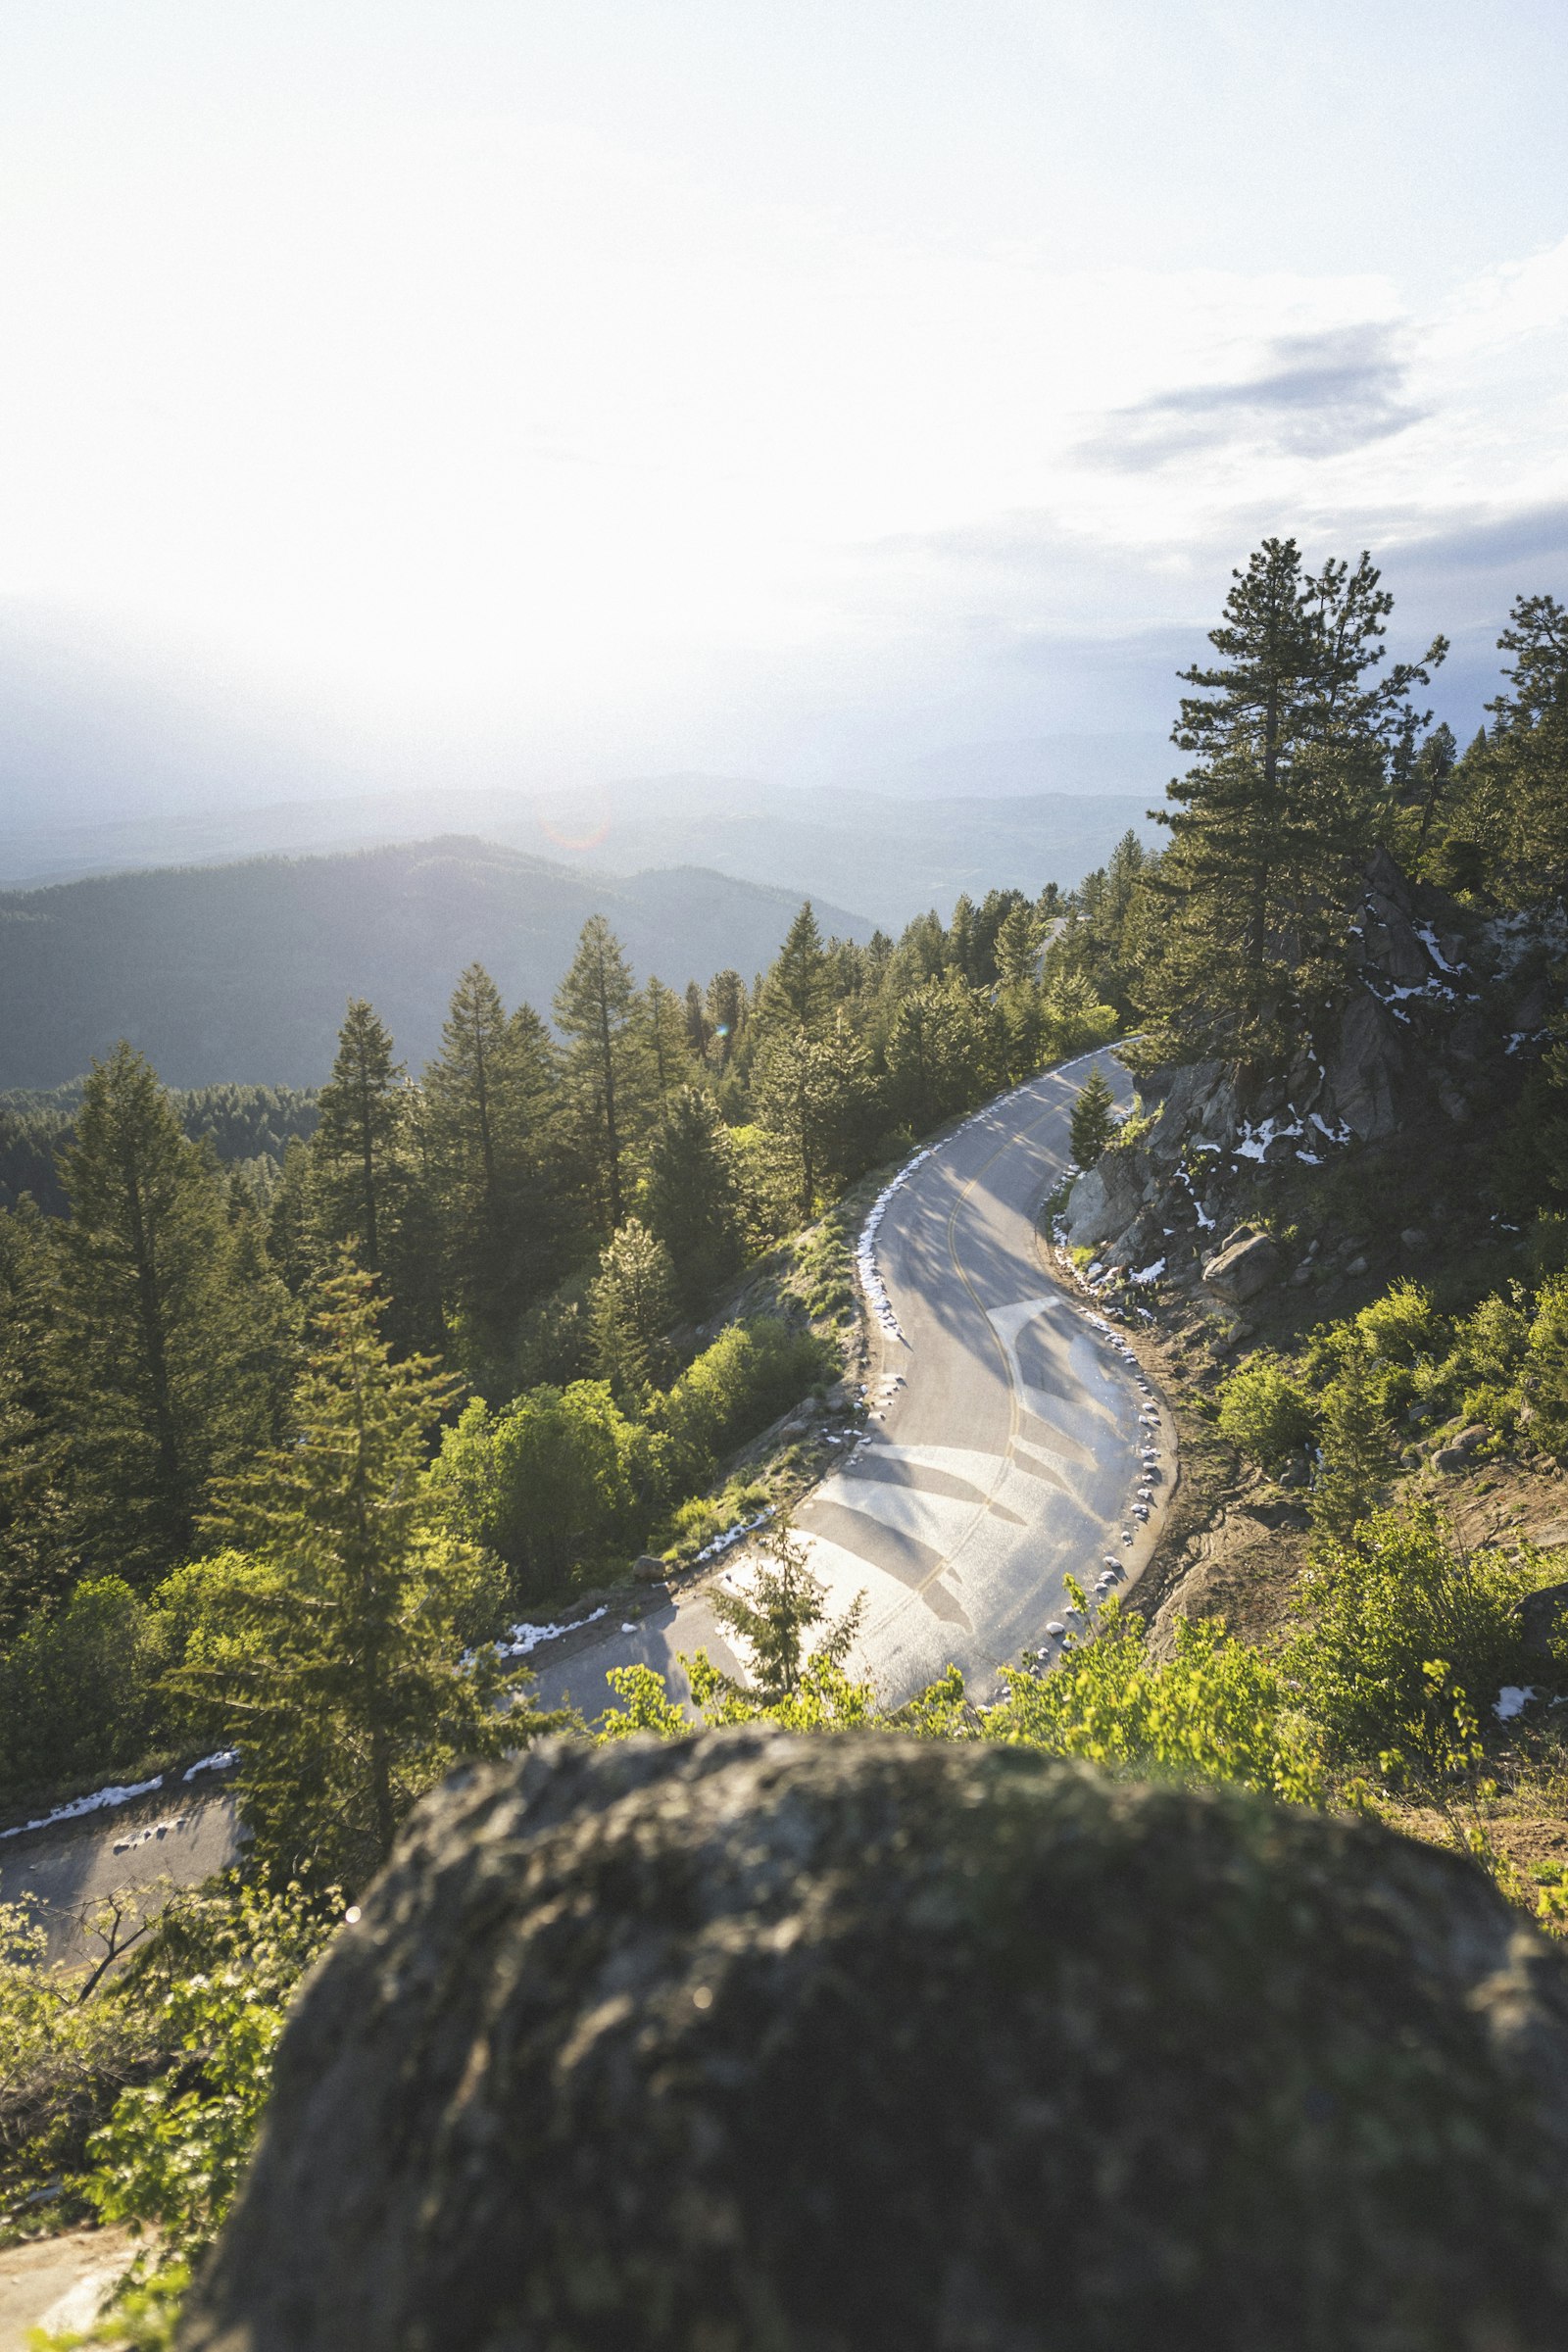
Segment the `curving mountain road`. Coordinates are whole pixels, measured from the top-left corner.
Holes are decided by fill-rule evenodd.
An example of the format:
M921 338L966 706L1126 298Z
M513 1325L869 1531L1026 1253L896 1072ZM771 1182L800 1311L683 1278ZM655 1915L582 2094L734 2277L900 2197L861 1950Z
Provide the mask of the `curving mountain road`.
M877 1267L900 1329L891 1335L874 1320L866 1436L796 1513L836 1613L864 1591L868 1613L851 1664L895 1704L956 1663L973 1697L993 1696L999 1668L1046 1642L1046 1626L1061 1614L1068 1571L1090 1586L1107 1556L1133 1581L1150 1553L1175 1472L1174 1432L1120 1342L1099 1329L1046 1271L1037 1233L1038 1210L1067 1163L1069 1109L1090 1067L1098 1061L1122 1100L1130 1090L1121 1067L1103 1053L1050 1073L975 1116L913 1168L888 1203L876 1241ZM178 1788L152 1794L129 1809L0 1841L0 1900L34 1897L58 1957L80 1948L79 1911L115 1886L189 1884L223 1866L236 1850L232 1801L219 1789L197 1797ZM548 1705L575 1702L591 1720L607 1705L606 1670L638 1661L655 1667L685 1694L677 1654L705 1647L721 1667L744 1672L711 1609L712 1578L624 1623L545 1647L538 1659L538 1697ZM1152 1488L1146 1522L1132 1515L1137 1489Z
M795 1519L837 1609L864 1591L868 1609L851 1668L871 1675L885 1702L897 1703L956 1662L974 1697L994 1695L998 1669L1046 1642L1046 1625L1060 1615L1067 1572L1091 1586L1109 1556L1133 1579L1150 1553L1174 1473L1174 1431L1121 1344L1099 1330L1047 1273L1037 1233L1038 1211L1067 1163L1070 1106L1096 1061L1125 1101L1127 1076L1105 1052L1048 1074L976 1115L912 1170L888 1204L875 1245L878 1268L899 1327L893 1334L874 1324L868 1433L850 1457L813 1492ZM719 1664L739 1668L704 1590L698 1588L568 1656L540 1658L539 1696L551 1705L572 1700L592 1717L606 1704L606 1668L644 1661L684 1689L675 1654L705 1646ZM1152 1486L1147 1521L1133 1516L1137 1489ZM1157 1466L1145 1468L1145 1446L1157 1450Z

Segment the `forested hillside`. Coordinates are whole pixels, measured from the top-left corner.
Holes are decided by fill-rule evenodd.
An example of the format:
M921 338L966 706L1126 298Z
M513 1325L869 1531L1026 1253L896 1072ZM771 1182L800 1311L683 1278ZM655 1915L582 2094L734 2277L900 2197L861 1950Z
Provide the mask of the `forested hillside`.
M712 1603L749 1646L749 1678L692 1660L691 1688L708 1720L1002 1742L1390 1821L1481 1860L1522 1918L1568 1922L1564 1734L1568 1412L1568 613L1547 595L1520 598L1501 635L1502 684L1466 750L1419 708L1443 641L1412 662L1384 659L1392 604L1368 559L1308 570L1293 541L1268 540L1239 574L1179 710L1188 761L1154 857L1130 833L1074 893L997 891L889 935L844 936L800 906L756 981L685 933L666 987L600 911L583 920L547 991L518 1000L496 884L497 967L471 956L412 1009L447 893L537 868L474 850L233 870L236 967L286 974L292 953L260 934L280 902L331 929L330 891L359 874L410 873L406 898L354 904L351 919L388 993L353 995L312 1102L276 1091L172 1099L135 1041L112 1046L70 1099L13 1114L60 1124L49 1200L0 1212L0 1783L12 1805L221 1746L252 1840L237 1882L176 1905L136 1965L72 2023L50 2006L24 1937L10 1978L29 2088L0 2108L0 2161L18 2197L70 2168L98 2211L154 2222L173 2254L208 2240L234 2187L290 1985L388 1853L407 1809L458 1760L524 1745L539 1733L514 1614L596 1590L612 1606L638 1565L694 1569L716 1537L789 1502L788 1485L748 1449L813 1394L855 1416L845 1349L859 1329L850 1251L875 1184L924 1134L1051 1062L1116 1035L1145 1094L1122 1121L1102 1080L1077 1098L1074 1181L1058 1201L1063 1272L1139 1338L1182 1423L1183 1478L1169 1549L1124 1603L1107 1570L1003 1678L1003 1703L977 1710L956 1669L896 1709L850 1671L856 1614L826 1623L823 1592L785 1527L761 1536L751 1587ZM686 1728L673 1694L648 1667L617 1669L598 1739ZM122 880L166 911L210 875ZM672 922L691 877L642 878ZM203 2085L168 2104L199 2040Z
M440 1005L455 972L480 959L508 996L547 1004L567 965L582 922L595 911L612 919L639 969L676 982L731 965L753 978L777 950L800 897L692 867L611 880L475 840L451 839L344 856L123 874L0 897L0 1087L51 1088L75 1077L123 1036L147 1054L169 1084L191 1088L239 1081L305 1087L321 1083L348 997L371 997L416 1063L436 1052ZM865 940L870 923L831 903L823 916L842 936Z

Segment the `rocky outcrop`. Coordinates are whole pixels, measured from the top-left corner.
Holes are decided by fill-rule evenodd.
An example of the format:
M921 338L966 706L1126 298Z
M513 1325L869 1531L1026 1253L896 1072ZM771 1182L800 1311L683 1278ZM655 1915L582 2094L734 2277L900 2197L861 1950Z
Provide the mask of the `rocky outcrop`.
M263 2146L182 2328L187 2352L1256 2352L1556 2348L1568 2291L1568 1969L1469 1864L1379 1830L1213 1791L1134 1786L1005 1746L742 1733L597 1748L551 1742L514 1765L466 1774L420 1809L388 1870L318 1968L284 2038Z
M1200 1283L1228 1307L1244 1295L1210 1282L1207 1268L1220 1235L1259 1207L1258 1191L1268 1172L1318 1166L1347 1148L1384 1146L1417 1132L1463 1130L1496 1094L1498 1070L1520 1075L1517 1050L1536 1051L1530 1021L1534 966L1515 934L1481 924L1435 891L1409 884L1389 856L1381 851L1369 865L1351 942L1354 964L1345 996L1298 1044L1287 1067L1267 1069L1210 1059L1148 1075L1142 1089L1155 1115L1129 1146L1115 1146L1074 1185L1067 1201L1064 1239L1113 1272L1159 1260L1168 1281L1196 1289Z

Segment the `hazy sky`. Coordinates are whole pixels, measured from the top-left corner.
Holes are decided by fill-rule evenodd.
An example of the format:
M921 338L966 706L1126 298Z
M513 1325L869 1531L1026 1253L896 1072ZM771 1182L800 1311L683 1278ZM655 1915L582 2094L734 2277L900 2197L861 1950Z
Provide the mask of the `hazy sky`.
M473 747L523 771L732 766L803 778L970 739L1168 724L1172 668L1216 612L1228 569L1265 530L1297 531L1314 556L1371 544L1400 601L1401 641L1445 627L1457 639L1447 702L1472 711L1511 594L1568 587L1568 16L1563 0L0 0L0 715L172 681L253 720L260 697L345 742ZM0 741L0 774L16 797L27 781Z

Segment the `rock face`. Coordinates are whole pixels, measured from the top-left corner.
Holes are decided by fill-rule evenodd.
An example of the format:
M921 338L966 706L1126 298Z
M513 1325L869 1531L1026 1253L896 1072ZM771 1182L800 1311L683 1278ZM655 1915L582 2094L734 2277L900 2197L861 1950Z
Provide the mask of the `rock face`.
M1432 1138L1431 1160L1440 1163L1455 1133L1505 1108L1540 1042L1544 1004L1529 977L1549 940L1538 921L1517 934L1482 923L1432 887L1409 883L1383 850L1367 866L1349 941L1353 961L1344 989L1296 1041L1287 1066L1267 1068L1212 1059L1146 1074L1142 1088L1155 1115L1133 1143L1113 1151L1074 1184L1066 1205L1067 1239L1113 1271L1159 1258L1171 1286L1197 1291L1203 1261L1229 1224L1257 1212L1259 1180L1299 1163L1315 1167L1347 1148L1409 1148L1418 1166ZM1418 1254L1428 1247L1426 1231L1413 1223L1403 1246Z
M1391 2352L1561 2347L1568 2287L1568 1968L1467 1864L1379 1831L1219 1793L1134 1786L1002 1746L740 1733L590 1749L562 1742L454 1782L418 1812L392 1864L316 1972L284 2039L264 2145L183 2326L182 2352Z

